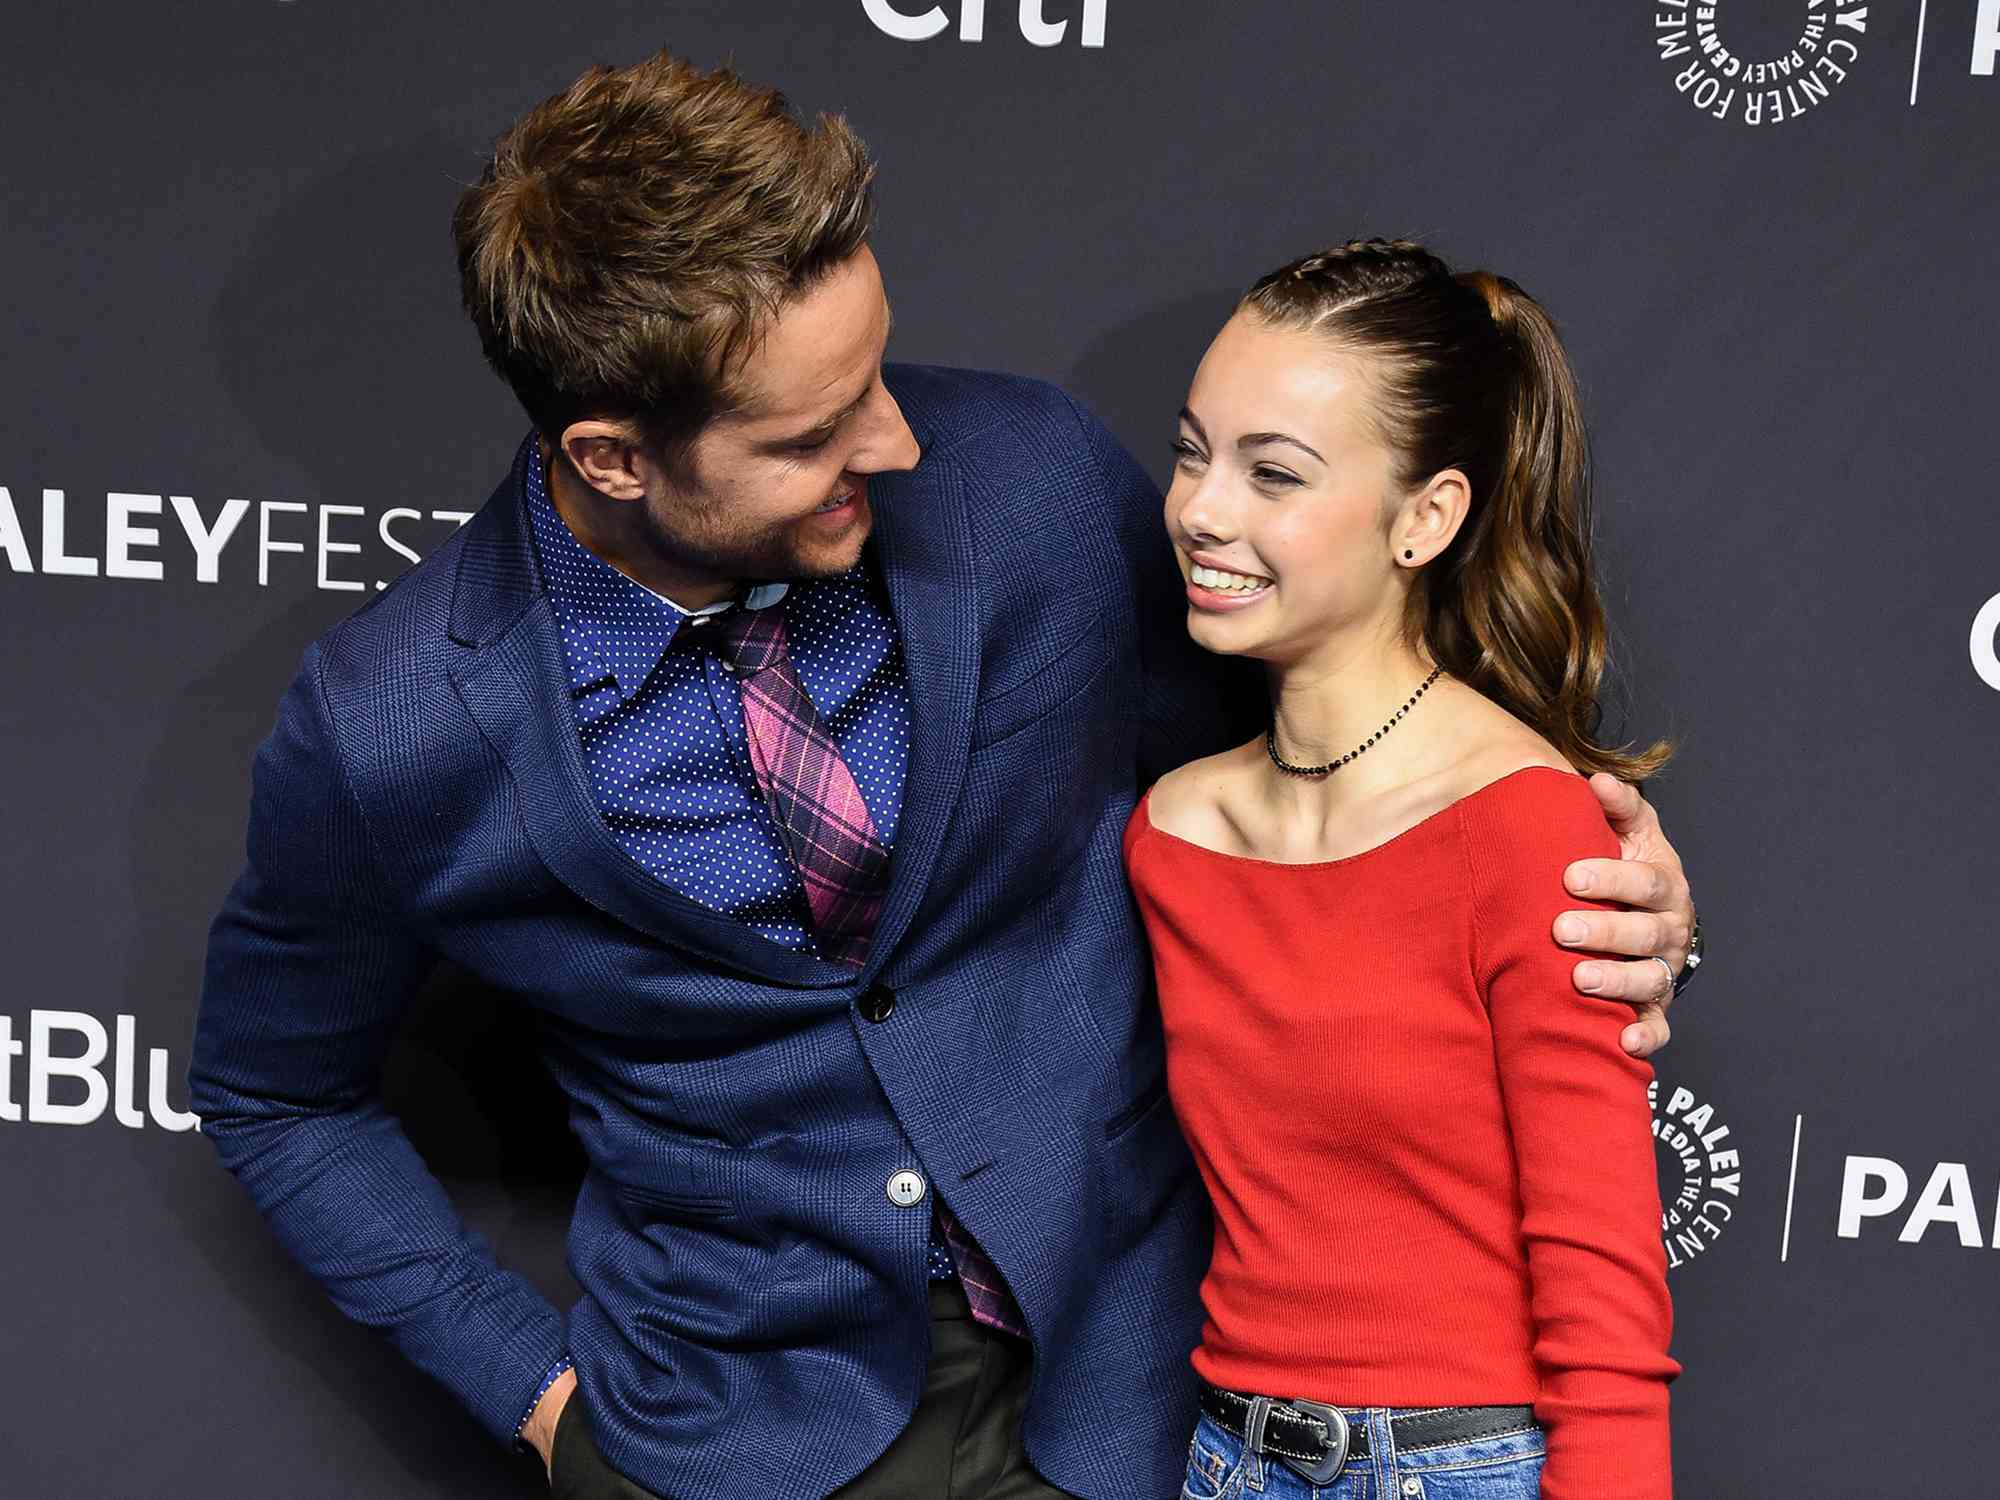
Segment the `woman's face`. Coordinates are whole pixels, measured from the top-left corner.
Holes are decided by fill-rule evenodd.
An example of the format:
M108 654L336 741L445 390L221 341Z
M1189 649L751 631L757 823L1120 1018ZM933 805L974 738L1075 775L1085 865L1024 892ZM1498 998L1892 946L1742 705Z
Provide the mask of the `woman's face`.
M1197 370L1179 426L1174 477L1165 502L1165 518L1188 590L1190 635L1206 650L1290 662L1357 627L1398 627L1404 600L1391 532L1401 512L1393 455L1373 427L1365 361L1310 333L1273 327L1241 311L1219 333Z

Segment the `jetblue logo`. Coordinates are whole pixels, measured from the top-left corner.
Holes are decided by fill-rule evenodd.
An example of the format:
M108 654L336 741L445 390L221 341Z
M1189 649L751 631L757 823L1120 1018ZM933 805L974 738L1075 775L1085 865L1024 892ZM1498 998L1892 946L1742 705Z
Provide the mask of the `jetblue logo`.
M172 1066L165 1048L149 1048L141 1078L136 1017L117 1015L110 1030L95 1016L72 1011L36 1010L28 1013L25 1037L15 1035L13 1017L0 1013L0 1122L77 1126L95 1124L110 1108L117 1123L131 1129L145 1128L149 1114L153 1125L169 1132L185 1132L199 1127L198 1116L175 1107L168 1098ZM17 1061L25 1055L26 1097L16 1095Z
M911 42L929 41L951 29L952 17L941 4L920 10L905 0L861 0L865 13L878 30L896 39ZM1051 19L1045 14L1050 0L1019 0L1018 21L1022 37L1035 46L1049 48L1063 45L1070 35L1070 17ZM1087 49L1105 47L1108 0L1079 0L1079 44ZM976 43L985 40L987 0L958 0L958 40Z

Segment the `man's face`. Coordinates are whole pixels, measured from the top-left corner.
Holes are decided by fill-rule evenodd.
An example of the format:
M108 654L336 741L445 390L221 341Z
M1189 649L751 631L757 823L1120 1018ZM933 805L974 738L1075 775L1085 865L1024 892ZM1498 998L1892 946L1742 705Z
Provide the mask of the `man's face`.
M676 475L654 474L644 499L655 544L678 570L720 585L747 579L801 579L839 575L856 565L873 524L867 482L870 474L913 469L921 451L880 374L891 319L877 262L865 247L811 290L785 306L747 359L737 380L746 397L739 410L715 420L696 438Z

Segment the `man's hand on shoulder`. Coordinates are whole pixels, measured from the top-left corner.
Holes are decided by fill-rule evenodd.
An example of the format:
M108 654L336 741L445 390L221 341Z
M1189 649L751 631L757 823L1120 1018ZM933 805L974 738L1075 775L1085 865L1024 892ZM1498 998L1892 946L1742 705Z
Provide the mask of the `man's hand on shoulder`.
M1589 780L1621 845L1621 859L1591 859L1574 862L1565 872L1565 885L1571 895L1623 905L1626 911L1572 911L1559 915L1553 933L1563 946L1630 956L1630 961L1583 960L1574 967L1573 981L1579 991L1594 998L1622 1000L1636 1007L1639 1016L1621 1035L1627 1052L1645 1058L1666 1045L1671 1033L1666 1013L1673 1000L1673 978L1686 962L1695 919L1691 893L1679 856L1665 838L1656 812L1633 787L1601 772Z
M530 1445L541 1458L546 1472L552 1477L552 1461L556 1430L563 1410L576 1389L576 1377L573 1370L566 1370L543 1395L521 1431L521 1438Z

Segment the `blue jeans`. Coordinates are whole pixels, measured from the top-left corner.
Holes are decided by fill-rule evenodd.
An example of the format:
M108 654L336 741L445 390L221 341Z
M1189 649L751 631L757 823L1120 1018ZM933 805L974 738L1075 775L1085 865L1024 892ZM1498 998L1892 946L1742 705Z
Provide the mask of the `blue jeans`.
M1398 1452L1392 1441L1389 1420L1396 1408L1342 1408L1352 1427L1367 1430L1370 1453L1366 1459L1353 1459L1330 1484L1317 1487L1279 1459L1246 1452L1243 1442L1203 1415L1192 1438L1182 1500L1537 1500L1545 1449L1541 1429Z

